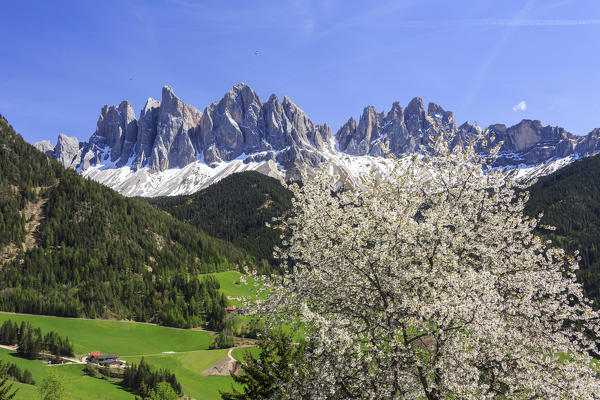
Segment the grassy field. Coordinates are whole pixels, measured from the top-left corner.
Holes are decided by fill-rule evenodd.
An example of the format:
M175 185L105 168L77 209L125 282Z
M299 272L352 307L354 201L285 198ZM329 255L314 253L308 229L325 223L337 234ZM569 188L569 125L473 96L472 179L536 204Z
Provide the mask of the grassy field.
M247 284L240 283L240 278L242 274L236 271L227 271L225 272L207 274L215 277L219 282L221 291L228 297L245 297L255 301L256 297L256 288L254 285L256 281L251 278L245 277ZM234 306L240 306L243 304L238 300L233 300L233 299L228 302Z
M201 376L201 372L208 368L219 360L227 356L228 349L222 350L203 350L177 354L145 356L145 359L149 364L167 368L176 375L183 388L184 393L197 399L220 399L219 390L228 390L233 381L229 376ZM128 362L138 362L142 357L122 357Z
M18 364L21 368L28 369L31 373L38 386L46 375L50 368L57 369L65 378L67 388L66 393L66 399L99 399L106 400L113 399L117 400L124 399L135 399L134 395L125 391L118 386L105 380L98 379L85 376L82 371L83 365L77 365L48 366L39 361L28 360L16 356L14 352L9 350L0 349L0 360ZM22 384L14 384L19 390L15 399L35 399L37 395L37 386Z
M193 350L208 349L211 341L210 335L205 332L170 328L147 324L121 321L89 320L32 315L0 313L0 323L10 319L15 322L28 321L35 327L40 327L43 333L51 330L69 338L77 355L83 355L95 350L105 353L115 353L121 356L130 356L161 353L168 351L180 352Z
M143 355L151 365L160 368L167 368L176 374L185 394L198 400L208 400L219 399L219 389L228 390L233 381L229 376L201 376L201 372L226 355L228 350L207 350L210 342L210 335L204 331L174 329L138 323L100 320L89 320L18 314L1 313L0 322L10 319L17 322L27 321L44 332L52 330L69 337L78 355L86 354L92 350L115 353L122 359L128 362L140 360ZM67 383L67 399L134 399L133 395L123 390L119 386L104 380L88 377L82 373L83 365L48 366L41 362L24 359L16 356L14 351L0 349L0 359L15 363L21 367L30 370L37 385L42 382L49 368L58 368L65 375ZM36 395L36 388L30 385L14 384L20 389L16 399L34 399Z
M245 347L243 348L237 348L233 350L232 351L232 357L233 357L237 360L242 360L244 356L248 351L252 354L254 358L258 358L258 356L260 352L258 348L256 347Z
M162 327L149 324L120 321L91 320L20 314L0 313L0 324L9 319L15 322L27 321L35 327L41 328L42 332L54 331L69 338L78 358L95 350L105 353L116 353L122 359L128 362L138 362L143 355L150 365L159 368L167 368L177 376L185 394L198 400L213 400L220 399L219 390L229 390L234 381L228 376L202 376L201 372L222 358L226 357L228 350L208 350L211 340L210 334L200 330L187 330ZM30 370L37 385L41 383L49 368L58 368L65 376L67 384L67 399L134 399L134 395L123 390L117 385L104 380L85 376L82 371L83 365L48 366L39 361L27 360L16 356L14 351L0 349L0 359L15 363L21 367ZM212 274L220 282L221 290L226 296L255 298L252 280L247 278L249 285L239 284L240 273L233 271ZM16 399L35 399L37 395L36 386L14 383L19 389ZM234 349L232 355L239 359L247 349ZM238 323L246 323L248 317L238 317ZM240 306L242 302L231 300L231 305Z

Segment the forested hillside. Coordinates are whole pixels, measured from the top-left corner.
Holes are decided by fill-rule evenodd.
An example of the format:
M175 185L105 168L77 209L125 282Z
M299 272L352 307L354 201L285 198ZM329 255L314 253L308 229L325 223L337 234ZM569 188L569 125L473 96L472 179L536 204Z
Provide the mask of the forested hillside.
M62 175L64 169L59 163L51 161L46 156L24 141L20 136L16 135L5 119L0 115L0 258L3 250L6 254L9 250L6 246L11 243L15 246L24 242L26 234L25 228L26 222L24 217L18 211L23 210L28 202L36 201L39 197L47 194L46 188L56 183L58 177Z
M215 279L200 279L198 274L232 269L245 260L245 252L227 242L213 238L201 231L151 207L143 200L126 198L99 184L81 177L75 171L67 170L28 144L0 116L0 310L77 317L116 317L183 327L205 324L216 329L221 327L226 300L218 291L219 284Z
M587 296L595 301L596 308L600 305L600 156L594 156L579 160L550 175L540 178L536 184L529 188L531 196L526 209L527 213L533 216L543 211L542 223L556 227L556 231L539 230L556 244L571 253L578 249L581 255L580 268L577 275L579 280L583 283Z
M203 190L191 195L183 196L164 197L147 199L156 207L166 211L177 218L200 228L213 236L227 240L248 251L251 256L258 260L266 260L273 265L275 261L272 255L274 245L279 243L280 231L267 227L265 223L272 222L272 217L280 217L291 208L291 202L292 194L277 180L254 171L247 171L231 175Z

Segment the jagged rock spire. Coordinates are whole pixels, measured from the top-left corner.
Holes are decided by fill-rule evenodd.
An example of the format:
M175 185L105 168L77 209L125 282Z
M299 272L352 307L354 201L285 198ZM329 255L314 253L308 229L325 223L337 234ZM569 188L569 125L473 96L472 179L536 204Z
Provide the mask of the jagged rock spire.
M241 83L232 87L221 100L210 105L202 112L178 98L170 86L163 87L161 101L148 99L137 120L129 102L125 101L118 106L104 106L101 111L96 130L88 143L79 144L79 161L86 159L86 166L76 165L83 168L89 165L99 164L117 167L128 165L134 169L148 167L156 171L163 171L170 168L181 168L197 160L210 164L232 160L246 154L248 161L276 161L285 166L294 166L306 163L316 166L322 158L309 153L312 148L322 149L331 142L331 129L326 125L315 125L306 114L286 96L282 102L273 94L265 104L248 85ZM57 154L66 164L72 152L67 153L61 147Z
M106 169L129 165L132 169L149 168L155 171L184 167L192 162L200 161L210 165L240 158L245 162L275 162L292 176L303 170L318 166L331 154L332 132L327 124L315 124L300 107L286 96L282 100L272 94L265 103L247 84L241 83L232 87L220 100L209 105L202 112L178 98L170 86L163 87L161 101L148 99L138 118L129 102L124 100L117 106L103 106L95 131L88 142L79 143L77 139L61 135L55 148L48 144L39 144L39 148L58 159L68 167L83 170L92 165L103 165ZM358 121L351 117L335 134L338 151L352 155L385 156L390 153L397 155L418 151L421 145L428 145L431 136L442 134L453 134L456 142L471 140L477 133L476 128L467 123L457 127L454 115L435 103L429 103L426 109L422 98L414 97L404 109L396 101L387 113L378 111L372 106L365 107ZM600 131L596 130L584 137L575 136L561 128L544 126L538 121L524 120L515 126L493 125L488 128L496 134L496 141L504 142L497 165L537 164L554 157L563 157L574 154L587 155L600 151Z

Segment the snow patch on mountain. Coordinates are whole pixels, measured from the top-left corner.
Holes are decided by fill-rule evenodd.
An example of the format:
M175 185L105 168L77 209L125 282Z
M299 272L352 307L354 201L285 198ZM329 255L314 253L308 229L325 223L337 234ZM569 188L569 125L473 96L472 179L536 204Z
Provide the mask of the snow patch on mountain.
M578 153L570 156L561 158L552 159L544 163L536 165L523 165L504 167L503 170L507 178L511 178L515 181L531 184L538 178L552 173L568 165L581 157Z
M196 161L182 168L171 168L164 171L156 171L149 168L133 169L129 166L115 168L113 163L93 166L83 171L82 175L114 189L125 196L154 197L192 194L209 186L232 174L250 170L254 170L284 181L287 172L281 165L271 160L260 162L244 162L244 159L254 155L245 155L232 161L216 163L210 166L201 161ZM395 164L393 159L366 155L360 156L353 156L331 150L319 153L327 159L330 173L340 179L342 185L358 186L363 181L373 177L390 174ZM538 177L547 175L575 161L579 156L575 155L532 166L521 165L502 168L506 176L520 182L531 182ZM411 154L400 158L400 162L410 160Z
M282 179L284 172L278 169L273 162L246 163L238 159L228 162L221 162L212 167L197 161L182 168L171 168L164 171L155 171L150 168L143 168L135 170L128 166L119 168L106 168L102 166L93 166L82 172L83 176L94 180L117 191L126 196L153 197L192 194L234 173L250 170L256 170L267 175Z

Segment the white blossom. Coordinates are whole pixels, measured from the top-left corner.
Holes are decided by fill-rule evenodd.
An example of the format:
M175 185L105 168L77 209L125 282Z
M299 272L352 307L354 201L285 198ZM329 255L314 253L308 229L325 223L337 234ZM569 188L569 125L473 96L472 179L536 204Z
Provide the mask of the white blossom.
M577 267L576 259L533 235L539 220L522 214L528 195L489 167L489 158L478 155L475 142L450 148L451 139L437 138L429 150L404 162L396 159L396 166L389 176L373 176L357 189L334 193L332 179L325 172L304 181L303 186L289 185L294 194L293 213L280 223L286 233L284 247L277 252L288 273L279 279L264 280L262 288L270 294L267 300L258 304L259 311L277 323L301 323L309 344L304 365L298 366L294 380L284 386L277 398L343 399L600 399L600 375L589 354L595 346L585 333L598 335L598 313L591 308L573 274ZM484 133L477 140L487 140Z

